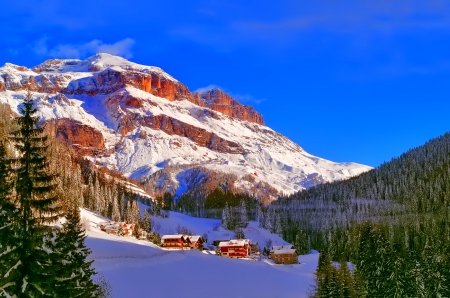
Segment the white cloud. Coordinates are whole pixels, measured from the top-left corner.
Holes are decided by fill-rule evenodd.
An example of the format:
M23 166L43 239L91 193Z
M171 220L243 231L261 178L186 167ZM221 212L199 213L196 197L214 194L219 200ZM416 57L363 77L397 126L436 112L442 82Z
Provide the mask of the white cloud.
M47 56L54 58L84 58L93 54L100 52L121 56L128 59L133 57L132 48L136 42L129 37L111 44L109 44L97 39L85 43L75 44L60 44L53 47L49 48L48 43L48 38L44 36L32 44L31 45L31 49L36 55Z

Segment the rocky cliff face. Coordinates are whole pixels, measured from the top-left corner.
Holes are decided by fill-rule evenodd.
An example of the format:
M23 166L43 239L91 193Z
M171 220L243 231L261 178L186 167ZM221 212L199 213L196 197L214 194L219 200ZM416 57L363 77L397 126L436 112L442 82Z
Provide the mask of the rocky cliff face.
M93 96L97 94L110 94L128 85L156 96L164 98L170 101L175 101L188 100L195 103L194 98L187 87L176 81L168 79L160 74L152 72L147 73L131 70L121 70L107 69L96 73L90 77L84 78L70 82L64 92L68 94L86 94L90 96Z
M156 183L162 183L176 188L192 178L190 169L201 167L205 173L223 173L236 176L234 188L268 198L273 198L282 193L288 194L321 182L326 182L351 177L371 168L353 163L335 163L310 155L299 146L282 135L265 126L263 116L249 106L243 105L218 88L199 93L193 93L184 85L159 68L137 64L118 57L106 54L98 54L84 60L49 60L31 69L7 63L0 70L0 103L7 103L16 114L25 90L29 89L35 93L35 100L39 115L46 124L47 132L70 144L79 152L99 164L121 172L127 177L136 178L148 177L169 166L174 172L168 173L171 183L155 178ZM178 194L178 189L167 189L166 190Z
M198 96L205 102L205 106L215 111L221 112L225 115L236 118L242 120L257 123L263 125L265 124L262 115L257 112L253 107L245 105L245 106L235 100L229 95L225 93L219 89L212 89L202 93L195 93L194 96Z
M59 119L50 120L45 123L45 132L49 135L54 136L61 141L71 145L79 152L83 155L93 156L106 153L105 150L105 141L103 135L99 130L75 120L65 118Z

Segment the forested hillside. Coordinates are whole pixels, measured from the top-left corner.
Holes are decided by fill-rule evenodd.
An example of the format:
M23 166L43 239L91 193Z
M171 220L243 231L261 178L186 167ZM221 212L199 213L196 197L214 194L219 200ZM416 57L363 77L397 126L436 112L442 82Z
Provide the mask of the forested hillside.
M319 185L273 202L269 208L282 222L282 235L285 240L295 243L298 250L304 252L314 248L330 255L333 260L349 260L354 263L365 284L368 297L429 297L449 296L450 274L449 246L450 238L450 134L447 133L384 164L377 168L347 180Z

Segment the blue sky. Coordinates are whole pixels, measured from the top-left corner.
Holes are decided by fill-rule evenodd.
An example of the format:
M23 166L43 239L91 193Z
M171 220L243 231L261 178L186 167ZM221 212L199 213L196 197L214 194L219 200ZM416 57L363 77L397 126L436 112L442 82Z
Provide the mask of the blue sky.
M312 154L335 161L353 161L375 166L450 130L450 116L449 84L450 74L450 1L431 0L427 1L366 1L326 0L306 1L301 0L271 1L84 1L39 0L35 1L8 1L3 3L0 15L0 64L9 62L30 67L52 58L85 58L99 51L120 55L138 63L159 66L193 90L211 85L219 86L244 103L252 105L263 114L267 125L290 138Z

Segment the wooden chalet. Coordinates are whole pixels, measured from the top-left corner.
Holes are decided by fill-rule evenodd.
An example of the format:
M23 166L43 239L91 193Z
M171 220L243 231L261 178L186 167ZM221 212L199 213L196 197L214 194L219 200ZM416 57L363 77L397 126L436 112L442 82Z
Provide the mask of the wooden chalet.
M224 241L220 242L218 246L220 249L221 256L231 258L241 258L249 256L251 252L250 247L250 240L248 239L238 239L240 240L232 239L234 240Z
M271 259L277 264L297 264L298 260L296 251L292 245L282 245L280 246L273 246L270 252Z
M178 235L164 235L161 239L162 245L164 248L177 249L183 250L184 249L190 249L190 245L191 243L190 239L186 236L181 234L176 234Z
M189 238L190 242L190 248L193 249L201 249L203 246L203 244L205 241L202 236L196 235L192 235L194 236L186 236Z

